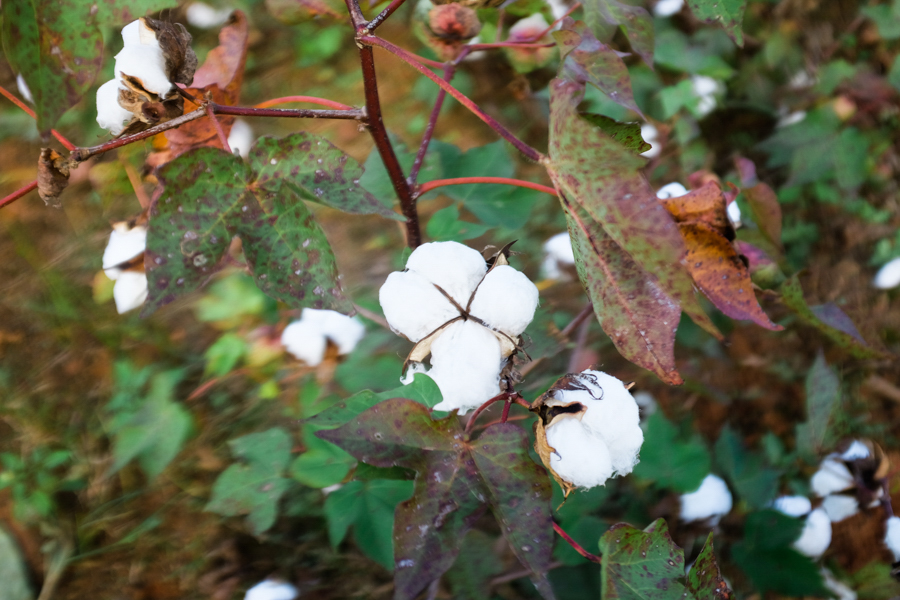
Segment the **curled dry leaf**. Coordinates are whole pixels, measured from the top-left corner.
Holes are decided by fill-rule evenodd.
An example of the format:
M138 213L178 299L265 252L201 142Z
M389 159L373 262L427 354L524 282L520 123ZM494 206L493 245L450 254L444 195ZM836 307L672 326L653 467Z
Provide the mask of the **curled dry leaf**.
M67 186L71 168L76 164L70 159L64 157L51 148L42 148L38 164L38 172L37 176L39 196L48 206L59 207L59 196Z

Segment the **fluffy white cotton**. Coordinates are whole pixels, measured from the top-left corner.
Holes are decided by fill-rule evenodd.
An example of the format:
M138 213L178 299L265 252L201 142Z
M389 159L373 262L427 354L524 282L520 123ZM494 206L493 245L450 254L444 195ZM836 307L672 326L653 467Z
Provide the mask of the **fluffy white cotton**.
M288 325L282 333L281 342L290 353L310 366L320 365L329 339L337 346L340 355L349 354L365 334L365 327L356 319L334 311L304 308L300 319Z
M417 342L451 319L459 316L459 312L434 286L428 279L416 272L391 272L379 293L379 300L385 316L393 331L401 334L413 342Z
M518 337L533 319L539 298L538 289L524 274L508 265L500 265L493 268L484 278L478 287L470 308L470 314L476 317L512 338ZM508 302L509 297L514 298L516 302Z
M508 36L510 40L520 40L536 38L549 27L547 22L541 13L536 13L528 17L518 21L510 28Z
M817 558L822 555L831 543L832 532L831 521L825 511L821 508L817 508L810 513L806 520L800 536L792 545L797 551L811 558Z
M680 12L684 4L684 0L659 0L654 7L653 10L654 15L658 17L668 17Z
M790 89L797 90L812 87L818 79L805 70L800 70L791 77L789 84Z
M98 89L96 97L97 109L97 122L100 127L109 131L114 135L119 135L125 128L126 124L133 119L133 114L121 106L118 102L119 90L124 88L120 84L118 80L114 79L105 83Z
M548 279L560 279L563 274L561 267L568 265L574 265L575 260L569 232L563 232L553 236L546 241L543 246L545 257L541 267L542 275Z
M113 291L113 297L119 314L123 314L139 307L145 302L148 296L148 281L145 273L140 271L123 271L117 276Z
M717 104L716 96L719 92L720 86L719 82L711 77L699 75L693 75L691 80L693 91L698 100L696 111L701 116L705 116L714 110Z
M165 72L165 59L157 42L152 45L127 45L115 56L115 79L121 79L123 74L140 79L143 88L164 98L171 91L172 85Z
M643 123L640 131L642 139L651 145L652 148L640 154L643 156L651 159L658 156L661 152L662 146L658 141L659 134L657 128L653 125L649 123Z
M496 337L487 329L471 321L455 323L447 327L445 332L435 340L431 348L431 360L432 368L426 372L435 382L441 390L443 400L433 408L445 412L457 409L463 414L472 408L476 408L492 397L500 393L499 384L499 375L502 364L500 344Z
M124 26L121 33L124 45L125 47L144 45L160 47L155 33L145 22L138 19Z
M203 29L209 29L221 26L226 22L233 11L231 8L215 8L203 2L195 2L186 8L186 18L189 24L195 27Z
M857 600L857 594L852 588L836 579L832 573L827 569L822 568L821 572L825 585L829 590L833 592L837 600Z
M147 229L143 225L131 228L124 222L115 223L102 259L102 267L110 279L116 280L121 273L120 269L114 268L123 263L130 261L143 253L146 248Z
M688 190L681 184L677 182L672 182L661 187L657 192L657 197L660 199L666 199L679 197L687 194Z
M806 111L795 111L793 112L787 113L780 117L776 124L776 128L788 127L788 126L796 124L803 121L806 117Z
M34 102L32 95L28 86L22 74L18 74L16 78L16 82L18 90L21 96L28 102L33 104Z
M854 485L854 478L845 464L834 458L828 457L821 462L818 470L812 477L810 481L811 488L818 496L823 497L836 492L846 490Z
M550 453L551 468L563 479L579 487L588 488L603 485L613 475L614 469L610 452L608 446L580 421L575 418L564 418L552 424L547 430L547 443L554 451Z
M776 510L784 514L792 517L799 518L809 513L812 509L810 500L804 496L781 496L772 501L772 507Z
M876 289L891 289L900 285L900 257L891 260L881 267L874 278L872 284Z
M287 583L270 580L266 580L247 590L244 600L293 600L298 597L299 593L295 587Z
M407 270L418 273L434 284L438 285L464 308L467 304L472 293L486 273L487 265L481 254L475 250L456 242L433 242L421 245L409 256L406 266Z
M833 522L839 522L854 515L859 512L859 503L855 497L839 494L825 496L822 506L829 518Z
M254 136L252 128L247 121L240 119L236 119L233 124L227 140L230 148L244 158L248 157L250 148L254 141Z
M886 520L886 534L885 532L884 542L887 548L892 552L895 562L900 561L900 517L892 516Z
M741 211L737 202L733 201L727 205L726 210L727 217L735 229L739 228L742 224L741 219Z
M840 454L840 458L844 461L850 461L868 458L870 455L870 450L864 443L858 440L853 440L849 447L844 452Z
M685 522L710 520L716 524L721 517L731 511L733 501L732 496L724 480L713 474L709 474L705 477L697 491L682 495L680 499L681 505L680 518Z

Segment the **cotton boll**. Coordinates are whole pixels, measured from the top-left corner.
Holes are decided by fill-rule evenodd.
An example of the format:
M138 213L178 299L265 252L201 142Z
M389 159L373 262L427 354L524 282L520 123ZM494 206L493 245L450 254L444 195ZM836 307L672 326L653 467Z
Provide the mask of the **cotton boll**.
M732 509L732 496L725 482L716 475L710 474L704 478L699 488L695 491L681 496L681 505L680 518L685 522L711 520L715 523Z
M868 458L871 453L868 447L860 440L853 440L849 447L842 453L840 455L841 460L849 462L855 460Z
M726 212L728 218L734 228L736 229L740 227L742 223L741 220L741 211L737 202L733 201L727 205Z
M822 569L821 574L823 577L825 585L830 591L832 591L838 600L857 600L857 594L853 589L836 579L829 569Z
M575 259L570 237L568 232L563 232L548 239L544 244L543 248L546 255L542 264L541 269L542 276L548 279L559 279L563 277L562 265L574 265Z
M210 29L219 27L227 21L233 10L229 8L224 8L218 9L202 2L196 2L187 7L186 14L186 18L189 24L200 29Z
M139 307L145 302L148 296L148 281L145 273L137 271L124 271L119 274L113 289L113 297L119 314L123 314Z
M831 521L823 508L817 508L810 513L806 520L800 536L792 545L794 549L808 557L815 559L822 555L831 543L832 532Z
M326 338L323 334L319 325L310 321L299 320L289 324L282 333L281 342L288 352L308 365L314 367L321 363L327 346Z
M480 253L462 244L455 242L433 242L421 245L409 256L406 266L408 270L418 273L429 281L439 286L464 308L467 304L472 293L485 274L487 266Z
M413 362L408 367L404 375L399 379L403 385L408 385L414 382L414 378L416 374L427 374L428 370L423 363L417 362Z
M386 318L393 331L400 333L413 342L417 342L448 321L459 316L458 310L423 276L413 271L391 273L379 293L379 300Z
M526 18L521 19L514 24L509 30L508 39L512 41L518 41L527 40L535 38L545 31L549 26L544 16L538 12Z
M645 122L641 127L640 133L643 140L651 145L651 148L640 155L650 159L657 157L661 152L662 146L658 142L658 129L653 125Z
M539 298L538 289L524 274L507 265L501 265L493 268L484 278L478 287L471 305L470 314L480 319L493 328L500 331L513 338L519 336L533 319Z
M250 148L253 144L254 138L252 127L244 119L236 119L233 124L227 140L230 148L244 158L248 158Z
M696 75L691 77L691 81L694 94L699 99L696 110L699 115L704 116L708 114L714 110L717 104L716 97L715 97L719 90L719 85L718 81L708 76Z
M786 114L779 118L776 124L776 128L782 128L802 122L806 117L807 113L804 111L794 111Z
M114 135L119 135L125 128L126 124L133 119L133 114L121 106L118 101L119 91L122 87L116 79L107 82L98 89L96 98L97 104L97 122L100 127L107 130Z
M900 257L893 259L881 267L874 278L872 284L876 289L891 289L900 285Z
M143 88L161 97L165 97L172 90L172 85L167 76L165 69L165 60L158 44L152 45L126 45L115 57L115 78L121 80L124 74L140 79Z
M679 13L682 9L684 4L684 0L659 0L653 8L653 14L657 17L668 17Z
M148 26L143 20L139 19L124 26L121 33L125 47L142 45L153 46L161 51L155 31Z
M688 191L683 185L677 182L672 182L661 187L657 192L657 197L660 199L667 199L674 198L686 195Z
M244 600L293 600L298 597L299 593L295 587L287 583L270 580L266 580L247 590Z
M839 494L827 495L823 501L822 507L825 511L832 522L839 522L854 515L859 512L859 503L855 497Z
M115 223L102 258L102 268L107 271L107 275L112 279L117 279L121 271L114 268L139 256L146 250L147 228L141 225L130 229L126 222Z
M854 479L848 468L841 462L833 458L826 458L820 465L819 469L812 477L810 481L811 487L816 494L821 497L853 487L854 483Z
M460 410L460 414L464 414L471 408L475 408L499 393L499 375L502 365L500 344L494 334L480 325L471 321L455 323L447 327L445 332L435 340L431 348L431 368L427 373L440 388L444 400L433 408L442 411Z
M792 517L799 518L809 513L812 509L810 500L804 496L781 496L772 501L772 507L776 510L784 514Z
M338 352L342 355L351 353L365 333L365 326L356 319L332 310L323 310L304 308L300 320L316 325L325 337L332 341L338 348Z
M900 561L900 517L892 516L886 520L886 531L884 539L884 542L888 549L892 552L895 562Z
M551 467L558 476L577 487L589 488L603 485L613 474L614 468L608 446L580 421L575 417L560 419L547 429L547 443L555 450L550 454Z
M16 78L16 82L18 90L21 96L28 102L32 104L34 103L33 97L27 84L22 74L18 74Z

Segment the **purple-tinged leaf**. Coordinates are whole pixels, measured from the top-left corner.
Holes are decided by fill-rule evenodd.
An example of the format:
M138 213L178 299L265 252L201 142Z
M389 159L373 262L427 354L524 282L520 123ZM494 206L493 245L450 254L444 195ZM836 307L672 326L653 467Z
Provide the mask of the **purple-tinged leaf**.
M865 345L866 343L853 322L836 304L830 302L819 305L814 305L809 307L813 314L822 322L829 326L850 336L858 343Z
M653 69L653 54L655 41L653 21L647 10L640 6L635 6L614 0L587 0L584 4L586 19L589 23L596 20L598 16L611 25L619 26L628 38L633 51L640 56L649 67Z
M742 24L746 0L688 0L688 4L695 17L708 23L718 22L739 47L743 47Z
M675 386L683 381L676 370L674 351L675 334L681 313L680 307L662 291L656 282L593 221L580 208L572 205L563 195L562 200L564 205L579 277L589 296L600 324L624 358L651 371L667 383Z
M624 523L616 524L607 531L600 540L600 550L603 557L601 568L601 592L603 600L682 600L691 598L689 591L679 581L685 578L683 550L672 542L665 520L659 519L642 531Z
M614 101L624 107L643 115L634 100L630 75L622 59L616 51L596 39L583 22L566 18L560 31L554 32L553 35L559 45L562 58L559 77L592 84Z
M759 183L752 187L743 190L744 197L749 205L753 219L763 236L776 248L781 248L782 213L778 199L773 190L767 184Z
M304 199L324 204L345 212L356 214L376 214L394 220L405 220L403 216L396 213L359 185L364 170L359 163L325 139L306 132L301 132L279 139L265 136L256 142L249 158L250 167L257 173L256 185L270 192L279 192L282 186L288 186Z
M717 563L713 549L713 534L710 533L701 551L687 576L687 587L697 600L730 600L734 596L722 576Z

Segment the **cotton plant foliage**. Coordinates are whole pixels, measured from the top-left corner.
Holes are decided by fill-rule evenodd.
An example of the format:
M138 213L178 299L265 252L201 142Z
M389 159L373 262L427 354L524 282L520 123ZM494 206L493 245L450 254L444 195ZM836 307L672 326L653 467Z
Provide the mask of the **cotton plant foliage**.
M639 461L639 453L643 440L637 403L621 380L600 371L586 370L581 373L566 375L554 384L548 392L536 400L531 410L537 413L539 418L535 423L535 450L567 496L575 488L590 488L602 485L611 477L629 474Z
M391 273L380 290L379 299L386 318L393 331L416 344L407 361L406 382L416 373L426 373L436 382L444 400L433 408L444 411L459 410L461 415L501 392L501 373L508 365L510 357L519 349L519 337L533 318L538 302L538 289L526 276L510 266L502 252L490 268L480 253L457 242L435 242L420 245L409 257L404 271ZM431 368L427 369L423 363L429 356Z
M146 248L147 229L145 225L126 222L118 222L113 225L113 229L102 259L102 267L107 277L114 281L113 296L118 313L122 314L140 307L148 297L148 282L143 265L143 255Z
M300 319L289 324L282 333L281 342L288 352L311 367L322 363L329 340L335 345L339 355L350 354L365 334L365 326L356 319L331 310L323 310L304 308Z

